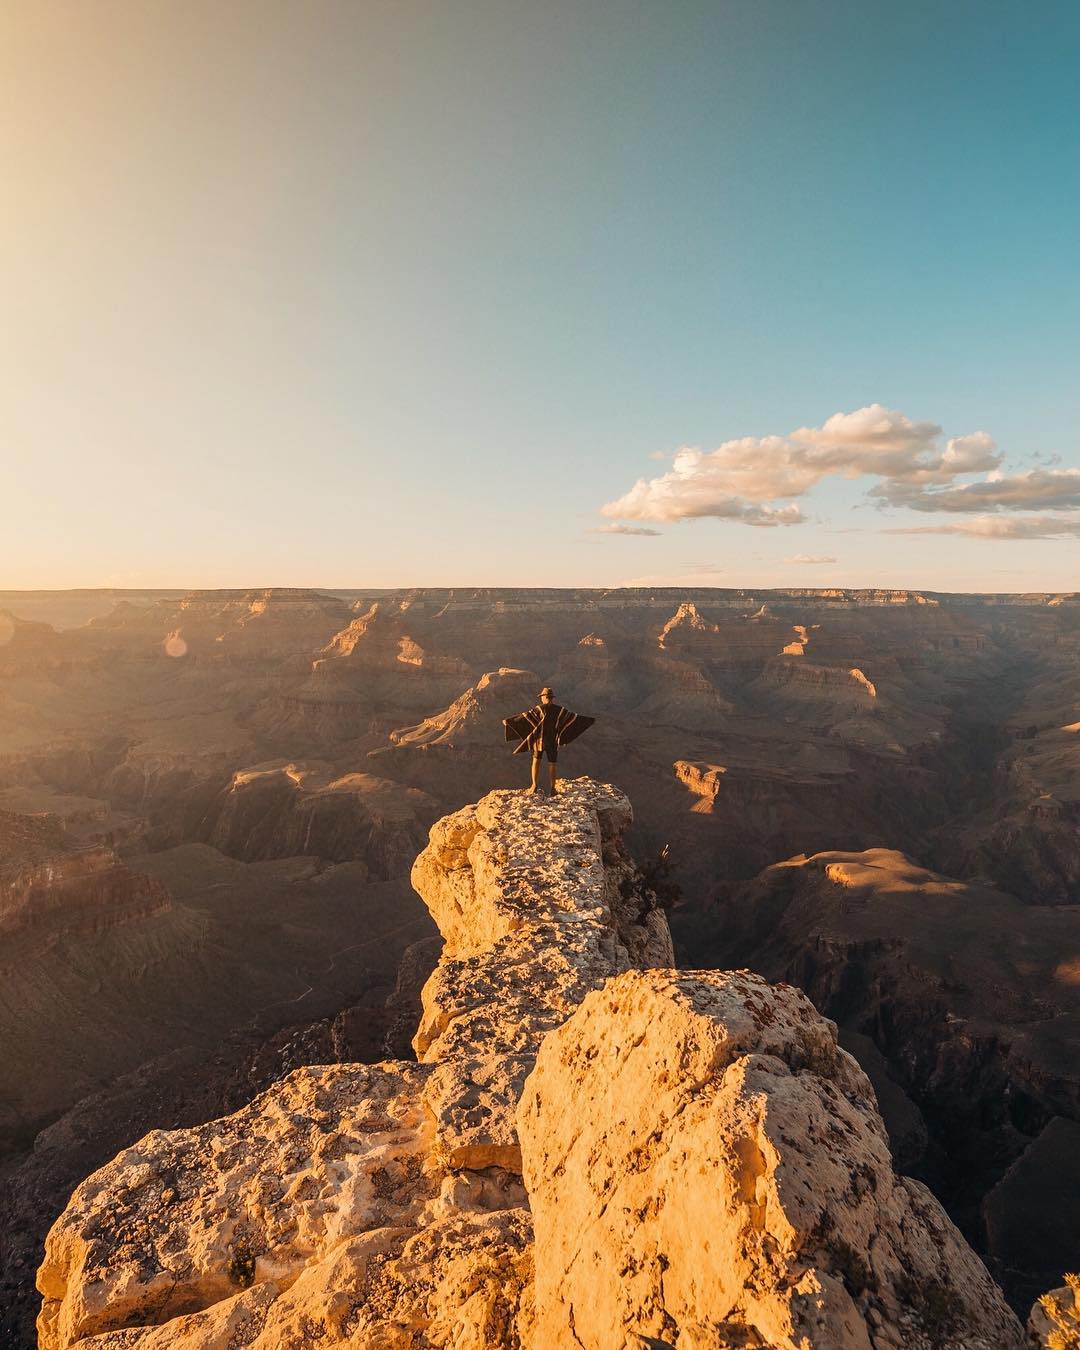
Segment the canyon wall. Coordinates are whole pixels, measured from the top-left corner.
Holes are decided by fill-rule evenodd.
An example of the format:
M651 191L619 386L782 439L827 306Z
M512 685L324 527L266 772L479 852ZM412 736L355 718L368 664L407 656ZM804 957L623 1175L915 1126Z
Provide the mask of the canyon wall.
M414 1061L310 1066L293 1072L234 1115L187 1130L150 1132L81 1184L50 1233L39 1274L41 1350L198 1350L372 1347L376 1350L679 1347L782 1347L786 1350L1020 1349L1023 1331L992 1281L926 1188L895 1173L871 1084L803 993L744 971L675 971L665 915L623 842L632 816L627 798L608 785L579 778L550 799L497 791L435 823L412 875L445 940L441 958L425 987Z
M430 974L432 921L409 887L409 868L433 821L528 775L503 741L501 718L530 704L542 683L597 722L563 757L568 772L618 777L639 810L627 837L646 860L667 848L682 899L669 913L678 962L690 968L744 965L803 987L873 1079L898 1166L928 1183L1020 1310L1063 1276L1061 1252L1075 1250L1073 1211L1055 1177L1074 1178L1070 1136L1080 1118L1069 1007L1080 963L1080 599L1076 595L974 596L844 590L509 590L494 588L337 591L261 588L248 591L0 594L0 808L18 829L63 831L36 882L24 857L3 902L0 1094L0 1341L27 1350L38 1300L29 1278L48 1225L76 1182L153 1125L186 1126L235 1109L288 1068L401 1055L416 1022L409 998L387 1010L399 969L410 989ZM741 925L763 870L793 856L894 850L962 892L916 886L907 905L809 885L769 947ZM993 963L980 935L1004 923ZM0 868L18 847L0 825ZM874 936L855 922L876 912L883 922Z

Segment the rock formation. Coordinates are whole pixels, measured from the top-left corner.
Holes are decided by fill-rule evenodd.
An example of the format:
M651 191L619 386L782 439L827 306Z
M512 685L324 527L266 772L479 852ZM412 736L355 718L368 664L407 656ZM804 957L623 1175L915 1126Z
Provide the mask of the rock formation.
M224 853L247 861L312 855L334 862L363 862L372 878L389 881L407 871L438 808L432 798L418 790L365 773L336 774L327 762L280 759L238 770L209 810L204 822L205 839Z
M300 1068L232 1116L187 1130L151 1132L85 1181L52 1229L40 1273L40 1350L197 1350L368 1347L378 1350L668 1346L698 1348L1019 1350L1023 1332L984 1270L925 1187L895 1175L870 1084L802 993L743 972L675 972L665 918L624 846L630 804L616 789L580 778L551 800L498 791L436 823L412 874L446 941L424 993L416 1061Z
M627 1345L818 1347L824 1350L957 1345L1003 1348L1020 1344L1019 1327L990 1278L924 1185L895 1174L871 1085L802 993L744 972L659 971L619 975L586 999L575 1016L546 1039L522 1100L519 1123L535 1237L537 1344L578 1344L597 1350Z
M855 853L836 851L788 859L733 892L716 916L719 939L708 953L716 963L748 965L770 979L797 982L842 1029L883 1054L900 1134L910 1135L912 1109L930 1125L930 1146L922 1157L911 1153L911 1138L894 1140L979 1243L1017 1303L1027 1304L1074 1263L1080 1236L1077 1206L1062 1203L1062 1195L1080 1190L1080 908L1032 906L977 881L963 882L927 870L893 849L873 849Z
M85 942L65 944L60 911L5 963L0 1039L16 1048L0 1065L0 1100L39 1102L4 1119L0 1182L43 1197L30 1225L0 1198L0 1342L28 1345L10 1329L34 1296L16 1252L39 1243L57 1196L153 1122L176 1127L233 1109L244 1097L219 1091L265 1040L312 1047L304 1027L382 1002L404 949L432 929L407 880L412 857L431 821L494 788L522 785L528 763L507 753L499 718L531 702L540 683L598 722L562 759L567 774L617 775L638 809L630 843L645 857L668 845L684 900L669 916L680 961L690 967L732 963L718 952L716 921L731 890L784 857L887 847L973 886L972 914L987 880L1029 909L1010 920L1012 938L1041 944L1057 923L1066 939L1048 992L1056 1003L1080 954L1059 911L1080 907L1080 596L974 596L843 590L429 588L322 592L274 588L245 591L0 593L0 812L61 820L74 850L108 849L124 867L162 881L174 900L168 913L98 926ZM1005 1183L1005 1171L1055 1120L1080 1121L1078 1099L1058 1093L1053 1069L1033 1097L1013 1076L999 1077L1001 1047L1040 1033L1042 1002L1022 983L995 1007L989 1039L941 998L933 1015L893 1021L891 989L916 990L905 952L883 933L868 967L862 943L843 964L810 917L786 933L789 978L823 997L877 1088L898 1160L918 1168L970 1240L1023 1251L1033 1212L1022 1169ZM42 1161L33 1133L60 1113L92 1121L64 1172L59 1144L48 1151L48 1187L36 1187ZM216 1058L207 1091L154 1090L176 1053L193 1060L208 1045ZM1035 1287L1008 1286L1017 1309L1062 1277L1058 1268ZM1040 1183L1040 1213L1053 1217L1065 1194ZM1056 1125L1027 1163L1059 1154ZM120 1079L143 1082L137 1111ZM984 1224L979 1206L1001 1182ZM500 680L499 669L536 673Z

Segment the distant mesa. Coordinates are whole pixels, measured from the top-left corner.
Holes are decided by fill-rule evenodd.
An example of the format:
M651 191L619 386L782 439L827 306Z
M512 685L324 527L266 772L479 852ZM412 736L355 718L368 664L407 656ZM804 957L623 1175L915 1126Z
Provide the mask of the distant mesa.
M144 636L147 641L159 645L166 655L189 654L200 659L227 660L233 651L252 657L278 657L310 652L312 645L325 641L348 622L349 606L339 597L301 588L264 588L246 591L194 590L179 598L166 597L146 606L134 606L121 601L107 614L87 625L94 632Z
M797 624L793 626L794 638L781 649L781 655L804 656L809 639L807 625Z
M672 635L688 629L703 633L719 633L718 625L707 622L702 616L693 602L687 601L679 605L675 613L661 629L657 643L661 649L666 648Z
M634 709L633 716L645 726L656 724L705 732L714 732L725 727L736 710L734 702L720 691L695 661L676 659L665 654L657 659L663 665L654 665L652 656L646 657L642 664L649 670L653 692Z
M760 677L761 683L772 685L789 697L800 699L806 698L819 699L841 698L858 703L877 699L878 693L876 685L858 668L807 661L791 662L778 658L767 663ZM800 644L799 653L804 650Z
M722 789L724 776L727 771L725 766L710 763L676 760L673 766L676 778L681 782L695 795L710 803L715 799Z
M206 841L226 854L246 861L314 855L334 862L361 862L372 880L391 880L406 871L438 809L434 799L417 789L364 773L337 774L329 763L319 761L274 760L237 771L207 813L204 829Z
M485 673L476 684L459 696L449 707L413 726L391 731L389 737L392 747L414 749L440 746L459 749L474 748L489 750L503 741L502 719L536 703L541 681L533 672L501 667L498 671Z

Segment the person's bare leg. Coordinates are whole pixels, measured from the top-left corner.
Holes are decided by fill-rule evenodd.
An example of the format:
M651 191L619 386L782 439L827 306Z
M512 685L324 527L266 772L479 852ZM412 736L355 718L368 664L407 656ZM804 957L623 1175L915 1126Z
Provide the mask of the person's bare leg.
M531 788L528 790L533 794L539 794L541 790L539 786L539 772L541 759L539 755L532 755L532 768L531 773L532 777Z
M551 795L556 796L557 768L557 762L549 762L550 783Z

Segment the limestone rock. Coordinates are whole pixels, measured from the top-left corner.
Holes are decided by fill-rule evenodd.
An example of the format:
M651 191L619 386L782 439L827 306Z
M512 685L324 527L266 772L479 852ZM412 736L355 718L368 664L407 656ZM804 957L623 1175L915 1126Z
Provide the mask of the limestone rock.
M41 1349L217 1350L241 1344L267 1350L311 1344L401 1350L445 1346L468 1350L525 1344L531 1324L532 1240L514 1120L518 1097L543 1036L612 973L645 958L672 964L670 934L620 839L632 816L626 798L611 787L584 780L564 784L555 800L499 791L435 825L414 870L415 882L447 937L446 950L423 992L424 1017L416 1041L424 1062L297 1069L237 1114L190 1130L152 1133L82 1183L50 1233L37 1283L45 1298L38 1326Z
M166 1321L228 1299L241 1287L272 1281L281 1289L346 1238L370 1228L402 1225L428 1197L422 1171L430 1129L418 1098L425 1070L404 1065L391 1068L356 1066L301 1070L233 1116L185 1131L151 1133L83 1183L48 1238L38 1284L46 1299L40 1324L40 1344L68 1345L107 1330Z
M420 1061L437 1064L426 1101L436 1120L436 1145L451 1166L520 1168L513 1112L543 1036L563 1021L607 976L635 965L673 965L672 943L663 914L635 891L635 869L620 840L632 817L629 801L612 787L579 780L562 783L555 799L514 792L496 792L434 825L429 846L414 864L413 881L447 940L443 956L423 992L424 1013L413 1043Z
M84 1181L49 1234L39 1277L39 1350L360 1350L520 1350L771 1347L781 1350L1019 1350L1022 1331L987 1274L923 1186L895 1175L870 1083L804 995L743 972L676 972L664 914L623 844L631 806L616 788L583 779L563 783L555 799L498 791L436 823L412 875L446 942L423 992L416 1062L298 1068L234 1115L186 1130L152 1132Z
M683 1347L766 1346L795 1350L869 1350L871 1346L1019 1348L1022 1330L986 1271L924 1186L895 1174L872 1089L856 1062L836 1045L835 1029L800 992L745 972L627 971L587 997L574 1015L546 1038L520 1104L518 1126L535 1233L537 1344L616 1350L651 1342Z

